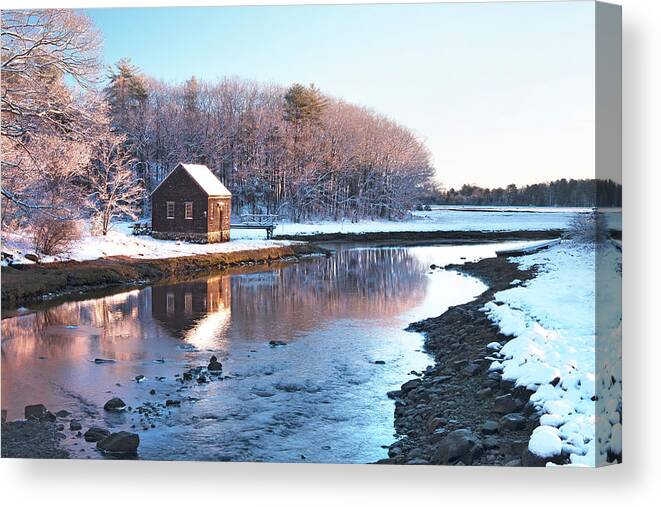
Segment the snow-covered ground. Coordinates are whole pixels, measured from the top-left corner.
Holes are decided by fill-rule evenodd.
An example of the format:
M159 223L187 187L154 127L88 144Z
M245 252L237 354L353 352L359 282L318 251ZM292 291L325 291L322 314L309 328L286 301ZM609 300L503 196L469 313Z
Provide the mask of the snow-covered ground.
M275 235L305 235L325 233L352 233L430 231L507 231L532 230L565 229L577 210L556 211L547 213L536 212L528 213L513 211L494 212L490 211L463 211L465 210L439 208L428 211L414 212L409 219L398 221L362 221L355 223L349 221L333 222L301 223L281 223L275 230Z
M439 231L510 231L566 229L575 214L591 211L587 208L543 208L435 207L430 211L414 212L408 219L399 221L362 221L355 223L349 221L306 223L280 223L274 231L274 235L297 235L303 239L309 235L329 233L412 232ZM43 257L42 262L58 260L86 260L115 255L123 255L148 258L181 256L217 252L224 252L260 248L285 244L281 241L267 241L265 231L233 229L231 233L232 240L228 243L206 245L153 239L148 236L132 236L129 223L115 223L106 237L86 235L72 247L70 254L53 257ZM33 253L34 249L29 238L3 231L2 250L15 256L15 262L29 262L22 257L26 253ZM621 228L621 212L608 212L610 227Z
M596 248L568 241L544 251L511 259L525 269L538 265L539 273L534 279L496 294L495 299L483 308L492 321L498 324L503 334L512 337L496 354L500 359L492 363L491 370L502 372L503 378L535 391L530 400L541 415L539 427L533 432L529 444L530 451L546 459L566 452L572 464L592 466L605 463L609 450L613 456L621 453L621 252L611 243Z
M50 262L66 260L75 260L80 261L120 255L139 258L166 258L186 256L210 253L223 253L264 248L291 244L291 241L282 241L259 239L239 239L228 242L211 244L196 244L179 241L161 240L155 239L150 236L133 236L130 227L131 223L116 223L106 236L93 236L86 234L70 248L70 253L54 256L41 256L41 262ZM2 251L14 255L14 263L31 263L23 255L34 252L31 239L21 235L3 232L2 245Z
M362 221L355 223L346 220L337 222L323 221L308 223L280 223L275 230L275 235L306 235L336 233L412 232L447 231L511 231L534 230L567 229L572 218L577 214L589 212L591 208L539 208L507 207L479 207L437 206L428 211L414 211L408 219L397 221ZM621 229L621 210L604 210L610 228ZM264 237L264 231L244 230L232 231L233 238Z

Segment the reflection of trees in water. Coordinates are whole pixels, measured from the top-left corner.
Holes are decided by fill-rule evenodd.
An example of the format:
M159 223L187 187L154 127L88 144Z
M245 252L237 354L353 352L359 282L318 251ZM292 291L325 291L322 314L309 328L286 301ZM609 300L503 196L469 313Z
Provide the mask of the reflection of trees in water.
M226 274L169 285L158 285L148 288L86 301L67 302L46 310L2 320L2 361L10 357L12 365L34 360L37 354L61 358L111 356L119 359L132 357L150 347L146 340L162 333L153 321L158 321L168 334L198 344L210 344L222 334L231 321L231 334L238 338L285 337L323 325L325 321L335 318L366 319L385 319L402 313L418 304L425 294L425 275L420 262L410 255L405 248L340 250L330 258L321 258L287 266L281 269L235 275ZM66 329L73 324L77 329Z
M140 291L136 290L93 300L68 302L43 310L2 320L2 354L3 360L10 357L14 364L27 360L33 360L36 352L49 357L67 357L88 356L93 350L101 353L105 350L114 349L117 343L124 342L128 339L143 336L145 321L142 317L151 314L151 299ZM71 329L66 326L76 326Z
M269 280L264 274L255 280L253 276L237 276L232 279L232 310L233 332L242 336L254 334L270 336L284 334L293 329L306 329L322 325L325 320L333 318L382 319L398 315L415 306L424 297L426 285L424 271L420 263L403 248L376 248L368 249L338 250L332 257L314 262L302 262L274 272Z

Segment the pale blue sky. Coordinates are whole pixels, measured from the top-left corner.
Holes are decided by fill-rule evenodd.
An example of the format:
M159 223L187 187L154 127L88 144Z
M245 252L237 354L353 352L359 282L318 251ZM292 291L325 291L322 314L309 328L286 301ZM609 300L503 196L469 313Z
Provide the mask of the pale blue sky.
M313 83L331 95L374 108L415 131L430 148L440 181L449 187L471 182L489 186L528 183L566 177L594 177L594 3L593 2L501 3L251 7L220 7L87 10L103 33L107 64L127 56L147 74L169 81L183 81L193 75L203 80L234 76L287 85L294 82Z

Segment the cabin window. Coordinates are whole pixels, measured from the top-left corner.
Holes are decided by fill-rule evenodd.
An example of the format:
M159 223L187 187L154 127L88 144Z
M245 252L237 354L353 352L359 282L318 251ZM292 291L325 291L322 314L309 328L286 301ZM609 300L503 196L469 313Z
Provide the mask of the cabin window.
M166 313L169 315L173 314L175 310L175 298L174 293L170 292L168 292L166 296Z
M186 314L191 314L192 312L192 293L190 292L186 292L184 296L184 310Z
M213 205L209 206L209 214L210 220L214 220L214 212L215 206L212 204Z
M174 219L175 217L175 202L171 201L167 201L166 204L166 213L167 219Z
M185 219L193 219L193 202L185 202Z

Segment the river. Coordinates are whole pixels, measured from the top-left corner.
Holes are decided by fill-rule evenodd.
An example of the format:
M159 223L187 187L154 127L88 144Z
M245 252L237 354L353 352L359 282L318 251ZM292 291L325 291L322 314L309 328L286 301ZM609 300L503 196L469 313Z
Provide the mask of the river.
M486 288L480 281L452 271L428 268L433 263L441 266L483 258L508 245L420 246L335 245L332 257L316 257L293 263L225 272L193 280L171 282L89 299L58 302L39 309L24 309L2 320L2 408L8 410L8 420L23 418L23 406L41 402L54 412L65 408L87 428L92 425L140 433L140 459L363 463L386 457L387 447L393 440L393 403L385 394L418 375L433 361L423 350L423 336L403 330L410 322L441 314L447 307L470 301ZM212 353L223 363L223 376L208 383L180 382L180 375L190 367L206 365ZM62 444L75 457L103 457L67 426ZM103 412L103 403L114 395L123 399L133 410L120 414ZM181 400L180 407L164 408L166 398ZM95 358L114 359L113 363L96 364ZM285 345L269 344L275 339Z

